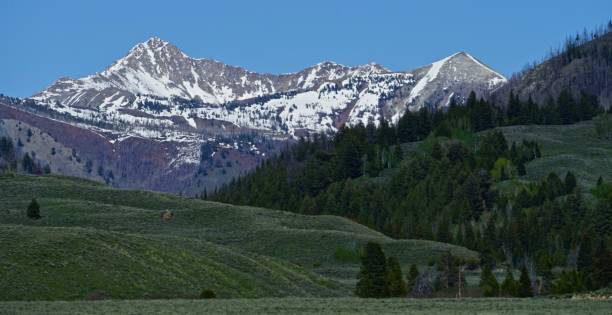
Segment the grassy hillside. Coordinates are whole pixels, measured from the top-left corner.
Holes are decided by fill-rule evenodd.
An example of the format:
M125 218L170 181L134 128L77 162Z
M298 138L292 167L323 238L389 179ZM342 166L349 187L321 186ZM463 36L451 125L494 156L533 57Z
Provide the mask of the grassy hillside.
M0 273L3 279L0 283L0 298L7 300L38 299L47 300L63 300L87 298L96 295L110 298L197 297L203 288L211 289L220 297L307 296L332 296L341 295L345 289L335 283L296 266L279 260L233 250L206 242L183 238L142 236L90 229L21 226L15 225L0 225Z
M594 186L599 176L603 176L605 180L612 180L612 142L598 139L595 133L593 120L572 125L552 126L535 125L523 126L513 126L500 128L510 143L514 141L522 141L522 139L535 140L541 145L542 158L534 160L526 165L527 171L526 179L536 180L546 176L551 172L555 172L560 176L564 176L569 169L575 174L579 184L586 188Z
M242 207L179 197L173 195L141 191L117 190L104 185L80 179L50 176L39 177L16 175L0 176L0 221L4 224L0 229L4 235L15 235L15 240L10 242L14 253L4 257L0 277L14 274L11 266L22 264L24 257L36 257L36 250L28 249L30 245L47 248L51 252L67 250L58 258L43 255L37 258L38 263L30 265L28 279L43 279L55 263L74 259L76 269L88 270L98 268L98 262L117 262L117 266L111 264L100 266L100 275L106 274L103 270L117 272L117 287L124 286L134 274L151 270L142 285L119 291L117 296L138 298L147 294L160 297L192 295L195 289L203 287L203 279L208 279L207 274L196 275L202 264L219 267L217 275L225 281L205 282L225 296L232 297L293 295L351 295L358 267L358 251L365 242L374 240L382 244L389 255L397 256L404 266L413 263L422 264L448 250L457 255L475 257L475 253L460 247L435 242L410 240L398 241L346 219L332 216L306 216L260 208ZM273 263L281 271L269 270L270 283L266 283L268 276L240 279L240 272L249 272L252 263L262 265L261 270L270 269ZM41 206L42 220L30 220L25 215L25 210L31 198L36 198ZM54 290L34 287L29 282L21 284L24 290L21 299L36 298ZM166 264L174 265L180 276L169 273L155 285L156 271L165 266L159 261L160 254ZM67 287L62 296L66 298L77 298L92 288ZM63 248L62 242L45 242L47 234L71 240L73 247ZM174 218L169 220L160 219L160 212L167 209L174 211ZM127 257L119 255L112 251L96 251L95 248L111 248L120 247ZM16 295L0 289L0 299L15 299ZM224 253L215 260L206 262L207 252ZM96 261L87 262L74 258L84 256L89 251ZM56 271L58 277L67 276L72 268L61 268ZM323 279L305 270L316 271L330 280ZM296 287L281 293L289 284L294 283ZM129 263L136 263L138 272L132 270ZM185 261L180 260L182 251L186 253ZM226 289L222 289L225 283L233 283ZM15 277L14 282L19 284L21 278ZM98 242L90 243L90 236ZM115 290L109 283L108 290ZM66 227L58 230L50 227ZM133 255L140 259L129 259Z
M77 302L0 302L0 315L3 309L9 314L97 314L119 313L124 314L608 314L612 306L611 301L538 299L407 299L361 299L353 298L331 299L268 299L246 300L241 299L225 300L168 300Z

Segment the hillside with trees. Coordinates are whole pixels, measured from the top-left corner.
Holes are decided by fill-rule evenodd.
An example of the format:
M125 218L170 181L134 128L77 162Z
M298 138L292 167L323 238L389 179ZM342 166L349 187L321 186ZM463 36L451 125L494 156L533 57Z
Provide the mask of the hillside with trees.
M531 100L524 102L511 92L507 106L500 108L471 94L465 106L452 105L448 111L431 113L424 109L416 113L407 112L394 127L381 122L379 127L359 125L341 130L335 138L316 137L310 141L303 140L290 150L267 162L250 175L236 180L216 193L206 194L209 199L230 203L261 206L314 215L323 214L340 215L378 230L395 238L425 239L461 245L481 253L481 265L493 268L504 266L527 269L533 292L540 294L552 292L552 280L547 276L552 268L576 268L579 257L594 254L581 246L586 238L609 244L612 230L612 201L607 194L610 186L604 179L589 185L594 190L585 191L571 169L559 174L552 172L531 180L527 177L528 163L537 162L545 153L537 141L524 138L509 142L503 132L492 127L525 124L570 124L589 119L602 112L595 97L587 97L577 100L568 91L563 91L551 102L540 106ZM549 281L548 286L538 286L543 281ZM580 277L589 277L583 272Z
M591 31L585 30L568 37L562 46L551 51L542 62L537 62L527 66L520 72L511 77L505 85L493 93L492 98L498 101L506 100L512 90L521 100L526 101L530 97L536 102L544 104L564 90L568 90L574 97L579 98L583 94L596 96L603 105L609 106L612 102L612 20L605 25Z

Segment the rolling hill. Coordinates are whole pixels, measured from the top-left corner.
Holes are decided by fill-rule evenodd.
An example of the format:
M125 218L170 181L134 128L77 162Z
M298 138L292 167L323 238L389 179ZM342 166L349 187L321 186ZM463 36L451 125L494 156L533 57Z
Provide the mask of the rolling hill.
M389 255L398 257L404 266L411 263L424 264L448 250L459 256L476 257L475 253L464 248L430 241L392 239L349 220L333 216L307 216L259 208L235 206L146 191L117 190L102 184L81 179L51 176L4 175L0 177L0 228L2 247L8 249L1 261L1 277L14 280L3 282L0 299L79 299L97 290L114 297L127 298L196 296L202 288L211 288L223 297L297 296L324 296L351 295L358 267L358 251L365 242L372 240L381 243ZM30 220L24 214L31 197L40 202L42 219ZM170 221L162 219L159 212L170 209L175 215ZM59 288L56 279L70 279Z
M166 298L171 297L196 298L202 289L211 289L220 297L309 296L341 296L344 288L336 283L289 263L255 254L243 253L204 241L166 236L146 236L113 232L87 228L41 227L13 225L0 225L2 252L3 279L0 289L3 293L1 298L8 300L65 300L89 298Z

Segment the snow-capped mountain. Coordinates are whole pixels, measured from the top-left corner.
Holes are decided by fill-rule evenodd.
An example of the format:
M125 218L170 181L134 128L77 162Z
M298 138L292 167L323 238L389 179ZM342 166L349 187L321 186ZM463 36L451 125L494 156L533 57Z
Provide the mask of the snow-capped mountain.
M458 53L413 71L393 72L377 64L349 67L331 62L324 62L295 73L283 74L260 74L209 59L195 59L186 55L175 46L158 38L152 38L131 49L127 55L102 72L80 79L63 78L32 98L55 111L88 120L123 124L152 126L170 128L180 126L197 129L203 126L202 121L211 119L228 122L240 127L257 129L293 135L297 132L333 132L343 124L377 122L381 119L397 119L407 109L415 110L424 106L435 108L446 106L452 97L462 99L472 90L484 95L506 82L505 78L467 53Z
M25 144L24 150L37 153L35 158L48 164L54 173L76 175L108 182L117 187L140 188L182 193L191 195L212 189L254 168L268 156L280 150L297 137L314 133L333 133L343 126L387 120L394 122L407 110L417 110L423 107L440 108L448 105L454 97L460 104L473 89L478 95L486 95L507 82L504 77L469 54L462 52L411 71L392 71L374 63L350 67L327 61L294 73L282 74L260 74L212 60L191 58L173 45L158 38L152 38L133 47L128 54L101 72L80 79L62 78L43 91L26 100L0 99L0 134L11 136L16 142L32 133L41 137Z

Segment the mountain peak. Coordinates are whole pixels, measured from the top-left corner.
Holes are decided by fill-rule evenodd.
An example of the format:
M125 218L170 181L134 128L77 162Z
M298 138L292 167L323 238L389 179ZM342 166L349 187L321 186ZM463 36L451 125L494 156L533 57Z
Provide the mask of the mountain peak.
M122 71L127 67L137 68L143 65L156 66L159 64L167 64L173 60L182 59L186 59L190 58L178 48L170 43L156 36L154 36L143 42L136 45L122 58L117 61L103 72L103 74L108 75L114 72Z
M133 48L145 48L156 49L161 48L171 43L167 42L169 41L162 40L160 37L154 36L143 42L138 44Z
M358 70L373 73L383 73L390 72L390 70L383 66L379 64L374 62L370 62L370 63L358 66L357 68Z
M503 75L494 70L490 67L468 53L466 52L461 52L456 54L456 55L460 55L468 58L473 62L482 67L493 74L499 77L500 82L505 82L508 80Z
M154 36L145 41L138 44L133 47L124 58L136 57L137 58L144 56L150 56L157 55L156 52L164 50L171 55L180 55L184 57L188 57L180 49L173 45L169 42L162 39L156 36Z
M340 67L344 67L344 66L333 61L327 60L320 62L310 68L326 69L331 68Z

